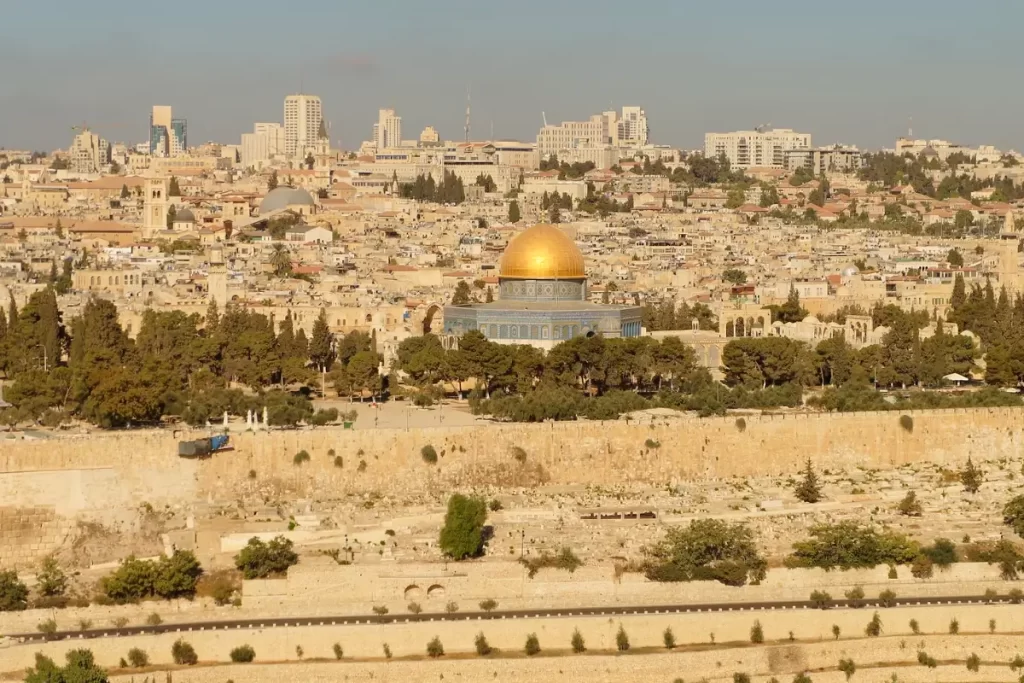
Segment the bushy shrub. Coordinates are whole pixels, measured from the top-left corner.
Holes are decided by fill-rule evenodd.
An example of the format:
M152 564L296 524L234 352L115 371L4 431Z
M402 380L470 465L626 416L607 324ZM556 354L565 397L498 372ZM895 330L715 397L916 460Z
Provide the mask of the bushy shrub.
M750 630L750 639L752 643L759 644L764 643L764 635L762 626L759 620L756 620Z
M389 608L382 605L377 606L373 606L372 610L375 615L382 616L389 614Z
M572 633L571 644L573 652L578 654L586 651L585 641L578 628Z
M896 603L896 594L893 590L885 589L879 595L879 603L884 607L893 607Z
M540 569L550 568L568 571L570 574L583 565L583 561L573 552L571 548L563 547L557 555L552 555L544 551L541 555L531 558L520 558L520 563L527 568L529 578L533 579Z
M148 656L146 652L139 648L131 648L127 654L127 662L134 668L140 668L148 666L149 662Z
M36 589L40 596L45 597L59 597L64 595L66 591L68 583L67 577L54 556L50 555L45 558L42 562L39 571L36 576Z
M832 604L832 598L830 594L824 591L814 590L810 595L810 601L813 607L821 609L828 609Z
M628 635L622 625L620 623L620 627L617 632L616 637L616 644L617 650L621 652L628 651L630 648L630 643Z
M810 539L793 543L794 552L785 560L788 567L820 567L828 570L838 567L844 569L873 567L879 564L903 564L912 562L919 552L919 546L905 536L887 531L880 532L870 527L847 521L834 524L818 524L810 530Z
M182 639L178 639L172 646L172 658L175 664L180 665L194 665L198 663L198 657L195 650L191 644Z
M278 536L268 542L263 541L257 537L251 538L248 543L235 557L235 566L242 572L245 579L258 579L286 573L288 568L298 562L298 555L294 552L292 541L282 536Z
M484 540L483 533L487 515L487 506L482 498L465 496L461 494L453 494L449 500L444 525L440 533L439 544L442 551L448 556L456 560L461 560L471 557L476 557L482 553Z
M647 558L644 565L645 574L650 581L666 581L716 580L727 585L742 585L749 581L762 581L767 571L767 562L760 554L752 533L744 524L730 524L720 520L704 519L692 521L687 527L674 527L669 529L664 540L646 550Z
M676 640L673 632L670 626L666 628L663 633L663 643L666 649L674 649L676 646Z
M541 650L538 637L535 633L532 633L527 636L524 651L528 656L533 656L539 653Z
M29 592L27 586L18 579L17 573L13 570L0 571L0 611L16 611L25 610L28 606L28 598Z
M442 656L445 654L444 649L439 637L436 636L427 643L427 654L432 658L437 658Z
M236 663L247 664L256 658L256 650L253 649L251 645L240 645L231 651L231 661Z
M477 654L481 656L486 656L492 653L492 649L484 635L481 631L476 637L474 642Z
M438 462L438 456L435 448L431 445L427 445L421 448L421 456L424 462L433 465Z
M882 632L882 622L878 612L875 612L872 618L865 629L865 633L870 637L878 637Z
M47 635L54 635L57 631L57 622L51 618L46 620L45 620L37 625L37 630L41 633Z
M865 592L861 586L856 586L845 592L845 597L849 602L849 606L852 607L858 608L863 606L863 601L865 597Z
M419 614L422 612L422 608L420 604L414 601L408 604L407 607L408 611L413 614Z
M311 457L309 453L305 450L301 450L295 454L293 458L293 464L298 466L310 461Z
M344 652L342 646L338 643L334 643L332 648L334 655L337 660L342 660Z
M164 556L156 561L138 559L133 556L126 558L116 570L101 580L100 587L104 594L114 602L118 604L137 602L150 597L169 599L186 597L191 599L195 594L197 584L203 571L193 552L177 550L170 556Z
M479 608L486 612L490 612L496 609L498 605L497 601L490 599L485 599L479 603Z

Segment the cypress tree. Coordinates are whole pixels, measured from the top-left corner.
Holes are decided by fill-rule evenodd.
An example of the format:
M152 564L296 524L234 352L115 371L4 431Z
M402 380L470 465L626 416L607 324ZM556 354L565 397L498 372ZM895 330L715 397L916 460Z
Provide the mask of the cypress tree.
M329 370L334 357L332 346L332 336L329 330L326 312L322 307L313 327L312 338L309 345L309 357L314 366L321 371Z
M808 457L804 471L804 478L797 486L795 490L795 494L798 499L807 503L815 503L820 501L822 497L817 476L812 466L810 459Z

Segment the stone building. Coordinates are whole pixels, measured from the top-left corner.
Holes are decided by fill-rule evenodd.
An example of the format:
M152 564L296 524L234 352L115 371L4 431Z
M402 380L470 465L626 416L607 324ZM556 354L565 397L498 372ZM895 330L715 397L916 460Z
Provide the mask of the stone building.
M636 337L642 335L640 307L596 304L588 301L586 276L583 256L573 240L555 226L542 224L527 229L511 240L501 258L499 274L500 301L467 306L446 306L444 312L445 343L454 344L457 338L471 330L478 330L492 341L511 344L526 344L545 349L577 336Z

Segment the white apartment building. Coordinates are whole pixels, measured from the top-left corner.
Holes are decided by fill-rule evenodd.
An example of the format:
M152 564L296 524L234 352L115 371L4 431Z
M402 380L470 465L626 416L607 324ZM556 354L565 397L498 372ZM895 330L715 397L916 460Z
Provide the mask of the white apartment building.
M895 153L899 156L909 153L915 157L926 152L933 153L940 159L944 161L948 156L957 152L972 156L975 151L957 143L939 139L928 140L899 137L896 142Z
M401 117L396 115L394 109L380 109L379 112L378 122L374 125L373 134L378 152L387 149L398 148L402 146L401 127Z
M69 170L75 173L80 173L84 174L97 173L110 162L110 147L109 143L87 129L76 135L69 149Z
M723 155L727 158L733 168L747 168L756 167L785 169L786 150L806 149L811 147L811 134L799 133L789 129L779 129L759 128L752 131L740 131L729 133L706 133L704 153L706 157L713 158Z
M859 170L864 164L864 155L856 146L835 145L830 147L802 149L790 149L784 150L785 167L787 171L794 171L800 167L809 167L814 175L832 172L851 172Z
M569 121L554 125L547 125L541 128L537 140L537 148L541 158L545 159L564 150L573 149L579 147L603 147L610 144L609 117L604 114L597 114L592 116L586 121Z
M624 106L621 117L616 123L617 142L618 146L639 147L647 145L649 132L645 111L639 106Z
M537 150L540 159L546 159L555 154L561 160L593 161L600 168L607 168L617 162L619 155L613 153L617 149L641 147L647 145L649 132L645 111L640 106L622 107L622 112L608 111L593 115L587 121L568 121L555 125L546 125L540 129L537 140Z
M253 133L259 135L265 135L267 138L269 156L273 157L277 155L285 154L286 144L286 132L284 127L280 123L272 122L265 122L263 123L255 123Z
M290 157L300 155L304 156L315 149L322 118L322 107L320 97L311 95L298 94L285 97L284 106L285 153Z

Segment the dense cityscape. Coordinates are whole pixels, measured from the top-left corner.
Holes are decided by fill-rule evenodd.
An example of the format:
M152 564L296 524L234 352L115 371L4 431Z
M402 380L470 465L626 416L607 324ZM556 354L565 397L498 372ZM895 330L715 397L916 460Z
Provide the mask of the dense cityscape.
M125 112L136 124L69 124L58 149L31 149L5 128L0 148L0 681L437 681L655 681L719 683L967 682L1021 680L1024 481L1024 154L1014 149L915 135L911 121L878 149L766 124L704 132L703 146L684 148L659 131L677 113L648 108L642 98L560 122L543 112L535 138L506 140L476 120L468 91L464 117L403 130L403 112L391 105L360 123L364 140L341 140L331 123L354 115L311 92L280 93L280 119L255 121L234 139L201 142L189 137L214 110L169 103Z

